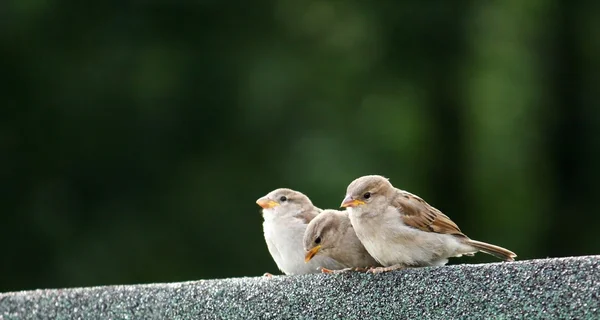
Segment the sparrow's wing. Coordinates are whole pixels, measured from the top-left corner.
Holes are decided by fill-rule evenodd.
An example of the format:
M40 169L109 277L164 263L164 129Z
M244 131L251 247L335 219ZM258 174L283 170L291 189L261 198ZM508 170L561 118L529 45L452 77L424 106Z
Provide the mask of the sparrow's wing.
M429 204L419 197L403 190L398 190L396 196L392 201L392 205L396 207L400 212L402 221L407 225L427 232L433 232L445 234L450 234L467 238L466 237L454 222L440 211Z
M302 220L304 224L308 225L315 217L323 211L323 210L317 207L313 207L313 209L311 210L303 210L297 217Z

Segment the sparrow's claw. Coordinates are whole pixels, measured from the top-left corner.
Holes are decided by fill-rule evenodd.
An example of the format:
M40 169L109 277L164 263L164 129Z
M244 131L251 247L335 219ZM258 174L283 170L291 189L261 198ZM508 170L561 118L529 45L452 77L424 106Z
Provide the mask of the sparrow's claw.
M322 273L330 274L335 272L333 271L335 270L328 269L324 267L321 267L320 269Z
M370 273L375 274L382 273L387 271L386 268L382 267L375 267L377 268L372 268L368 269L366 273Z
M371 268L367 270L367 273L371 273L375 274L387 272L404 269L406 268L406 266L399 264L395 265L394 265L387 267L381 267Z
M351 271L356 271L357 268L346 268L338 270L333 270L322 267L320 269L322 273L331 274L336 274L345 273Z

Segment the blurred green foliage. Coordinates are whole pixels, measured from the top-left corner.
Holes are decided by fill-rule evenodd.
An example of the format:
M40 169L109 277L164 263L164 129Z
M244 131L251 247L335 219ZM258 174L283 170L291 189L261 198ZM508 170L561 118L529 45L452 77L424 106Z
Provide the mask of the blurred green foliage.
M7 0L0 4L0 68L3 77L0 117L1 220L0 225L0 291L40 288L172 281L257 275L277 271L264 242L257 198L278 187L289 187L307 193L320 208L338 208L350 180L365 174L384 174L398 187L416 193L453 218L468 236L510 248L523 259L600 253L600 216L595 202L600 178L600 112L597 93L600 74L600 6L598 1L354 1L108 1L100 2ZM455 259L453 263L495 261L481 257Z

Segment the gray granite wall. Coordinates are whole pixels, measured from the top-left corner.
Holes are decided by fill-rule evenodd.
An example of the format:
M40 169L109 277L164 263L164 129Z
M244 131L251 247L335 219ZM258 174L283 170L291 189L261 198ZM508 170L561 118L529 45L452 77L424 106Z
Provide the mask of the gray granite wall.
M270 279L262 277L196 281L181 283L118 286L28 291L0 294L0 320L19 319L403 319L510 318L600 319L600 256L580 257L523 261L512 263L500 263L413 269L375 275L358 273L335 275L277 276Z

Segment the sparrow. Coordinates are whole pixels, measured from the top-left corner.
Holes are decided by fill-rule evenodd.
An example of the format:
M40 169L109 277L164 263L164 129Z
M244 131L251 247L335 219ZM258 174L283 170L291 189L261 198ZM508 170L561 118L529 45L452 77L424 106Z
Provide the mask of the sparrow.
M445 265L450 257L471 256L478 252L484 252L506 261L514 261L516 254L504 248L483 242L473 240L466 236L451 219L419 197L406 191L395 188L385 177L377 175L367 175L359 178L351 182L347 188L346 195L340 207L347 208L350 220L358 237L371 255L385 267L371 269L370 272L376 273L389 271L408 267L437 266Z
M349 218L347 211L341 211L329 209L323 211L310 222L304 235L304 250L306 251L305 260L308 263L312 259L319 256L326 256L335 260L344 266L344 269L338 270L320 269L325 273L339 273L353 270L358 271L365 271L369 268L381 266L367 251L356 235Z
M304 262L305 254L303 244L304 235L308 225L322 210L315 206L307 196L291 189L282 188L272 191L255 202L262 208L264 235L269 252L280 270L287 275L293 275L315 273L321 272L319 268L334 269L344 269L343 265L325 255L313 259L308 263Z

